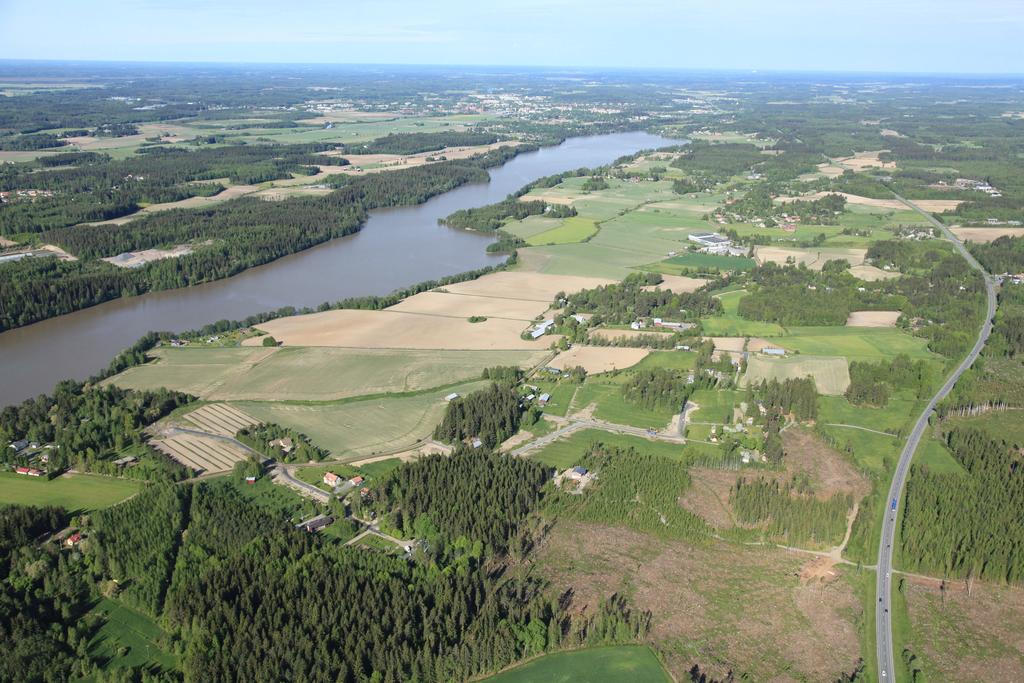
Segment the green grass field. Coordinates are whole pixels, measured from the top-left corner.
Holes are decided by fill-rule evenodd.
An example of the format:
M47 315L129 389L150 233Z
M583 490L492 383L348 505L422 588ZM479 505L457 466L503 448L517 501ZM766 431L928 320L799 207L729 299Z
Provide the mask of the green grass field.
M608 432L596 429L586 429L574 433L565 438L553 442L530 456L530 458L549 466L562 470L578 464L580 457L595 443L602 443L610 447L626 449L633 448L639 452L675 460L685 460L686 451L684 446L627 435Z
M626 401L622 395L622 385L628 378L627 374L612 376L603 375L589 377L577 393L573 403L577 409L583 409L593 403L597 404L594 417L613 423L645 428L661 429L667 425L675 413L669 409L649 410Z
M549 654L484 680L488 683L670 683L670 679L650 647L638 645L626 645L592 648L576 651Z
M688 253L668 258L660 263L664 265L677 268L716 269L723 271L745 271L750 270L756 265L753 259L742 257L736 257L713 254L693 253Z
M284 400L328 401L357 396L417 391L478 379L484 368L502 365L528 365L539 355L531 351L499 351L350 349L319 347L281 348L269 354L262 347L209 348L157 349L155 362L128 369L110 381L125 388L152 389L163 386L210 399L271 401Z
M749 320L739 316L738 311L739 301L748 293L744 290L734 290L715 295L723 305L723 314L712 317L701 318L701 323L704 334L710 336L742 336L759 337L782 336L787 332L779 324Z
M177 669L177 658L160 645L166 636L153 619L115 600L103 599L90 612L101 616L106 620L89 643L90 654L103 662L102 667L105 671L121 668L144 666L149 667L153 666L168 670Z
M465 394L485 386L485 382L476 382L410 396L385 397L314 404L298 404L278 402L238 402L231 404L260 420L276 423L296 429L305 434L316 444L329 450L336 459L347 461L410 445L422 438L430 435L442 417L445 409L444 396L451 392Z
M789 327L786 336L775 338L768 337L769 341L792 352L816 356L843 356L849 360L874 361L889 359L898 354L906 354L912 359L936 359L940 358L927 349L927 340L893 328L863 328L839 326L823 326L819 327Z
M597 225L593 220L578 216L565 219L558 227L533 235L525 239L530 246L565 244L582 242L597 233L598 229Z
M752 383L758 384L762 381L774 379L781 382L791 378L813 377L819 394L834 396L844 394L850 383L850 378L847 360L841 357L825 357L797 356L778 358L752 354L749 358L746 372L742 379L742 386Z
M681 351L653 351L630 369L634 371L662 368L676 370L690 370L694 367L697 357L696 353Z
M540 380L536 378L527 382L539 388L536 392L530 391L538 396L543 393L547 393L551 396L548 402L543 408L544 413L565 418L572 403L575 394L580 385L576 383L567 381L557 382Z
M689 415L689 420L695 422L705 422L717 424L731 424L733 420L733 408L739 401L737 392L729 390L699 389L691 395L690 401L699 405L699 409Z
M142 485L140 482L103 476L82 474L66 475L50 480L3 472L0 475L0 501L12 504L41 506L46 505L59 505L71 512L85 512L105 508L122 501L138 492Z

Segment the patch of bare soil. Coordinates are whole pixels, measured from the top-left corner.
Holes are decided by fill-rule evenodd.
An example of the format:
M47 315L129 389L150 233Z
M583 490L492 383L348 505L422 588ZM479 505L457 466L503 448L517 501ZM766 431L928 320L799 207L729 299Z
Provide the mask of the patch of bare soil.
M718 542L700 545L661 541L631 530L563 521L557 523L537 553L536 568L560 590L573 590L573 610L594 611L602 599L616 592L629 595L635 607L653 612L651 642L665 654L667 666L679 681L684 679L695 663L715 678L724 678L729 672L755 680L833 680L854 668L861 654L856 626L861 607L848 581L808 583L798 578L803 558L777 550L736 546Z
M1016 237L1024 237L1024 227L1011 227L957 227L951 228L951 232L958 238L963 241L969 241L977 243L989 243L1003 236Z
M846 326L851 327L894 327L901 315L900 311L851 311L848 316Z
M731 529L739 525L733 513L729 500L731 488L736 482L738 475L737 471L694 467L689 470L692 483L680 500L682 506L702 518L709 524L718 529Z
M904 592L912 628L912 650L923 659L925 672L930 680L959 681L1024 681L1024 588L975 582L970 593L963 589L963 583L947 584L946 591L911 580L905 587Z
M849 494L857 501L870 492L870 484L867 478L860 472L837 451L828 446L811 431L799 427L793 427L782 432L782 438L785 455L786 472L791 475L801 471L809 474L816 498L826 499L837 493L842 494Z

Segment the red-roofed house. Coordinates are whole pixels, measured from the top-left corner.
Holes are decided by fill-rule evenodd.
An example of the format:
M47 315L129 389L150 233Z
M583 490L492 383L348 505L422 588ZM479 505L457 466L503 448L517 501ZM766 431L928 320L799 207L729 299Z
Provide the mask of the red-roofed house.
M331 472L324 473L323 483L327 485L332 487L340 485L343 482L340 476L336 474Z

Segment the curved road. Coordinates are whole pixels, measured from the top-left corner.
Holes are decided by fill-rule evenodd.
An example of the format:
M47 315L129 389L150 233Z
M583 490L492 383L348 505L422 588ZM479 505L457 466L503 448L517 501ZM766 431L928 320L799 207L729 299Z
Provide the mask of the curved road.
M890 486L878 555L876 585L876 645L879 681L891 681L895 679L891 619L891 585L893 545L896 527L897 506L906 480L912 458L937 403L948 395L959 378L975 361L989 336L996 309L996 296L992 278L954 235L939 221L899 195L895 195L897 199L923 215L947 240L951 241L971 266L983 274L987 291L987 315L973 348L930 401L918 419L903 449Z

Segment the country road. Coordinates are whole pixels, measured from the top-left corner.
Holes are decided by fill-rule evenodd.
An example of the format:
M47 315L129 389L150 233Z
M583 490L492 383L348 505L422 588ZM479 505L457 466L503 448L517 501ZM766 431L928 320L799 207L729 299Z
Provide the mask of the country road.
M984 277L987 291L987 315L973 348L932 398L918 419L901 453L888 493L878 554L876 584L876 648L878 664L878 677L880 681L894 681L895 675L892 634L891 603L891 589L892 561L898 506L906 480L912 458L937 404L948 395L960 377L976 360L989 337L996 308L996 296L992 278L954 235L941 222L909 201L894 193L897 199L924 216L944 237L952 243L972 267L980 271Z
M511 451L510 455L518 457L547 445L565 436L582 429L597 429L605 431L626 434L671 443L684 444L688 442L684 437L662 432L651 433L646 429L589 418L574 419L570 417L566 424L551 432Z

